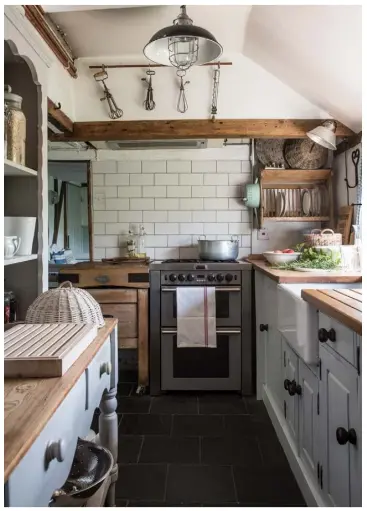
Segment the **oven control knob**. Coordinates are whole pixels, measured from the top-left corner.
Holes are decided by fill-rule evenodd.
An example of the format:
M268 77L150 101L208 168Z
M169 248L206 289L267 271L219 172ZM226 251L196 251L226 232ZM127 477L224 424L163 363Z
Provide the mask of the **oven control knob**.
M185 275L181 274L178 275L178 280L181 282L185 281Z
M218 282L222 282L224 279L224 278L223 274L218 274L217 277Z
M178 277L174 274L170 274L169 278L171 282L175 282L177 278Z
M233 279L233 275L231 274L226 274L225 278L227 282L231 282Z
M209 274L207 277L207 280L211 282L213 282L215 280L215 276L213 274Z
M195 278L193 274L188 274L187 276L187 280L191 282L195 279L193 278Z

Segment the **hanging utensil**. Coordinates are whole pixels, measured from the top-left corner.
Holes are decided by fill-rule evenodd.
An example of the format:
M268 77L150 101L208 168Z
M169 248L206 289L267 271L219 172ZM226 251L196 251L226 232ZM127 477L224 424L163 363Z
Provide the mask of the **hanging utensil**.
M100 98L101 102L107 100L108 106L110 111L109 116L112 119L117 119L123 117L123 110L118 107L114 98L112 94L106 85L104 80L108 79L108 74L106 70L104 65L102 65L102 70L94 74L94 79L98 82L102 82L103 87L104 91L104 97Z
M218 63L218 67L214 70L213 79L212 101L211 110L211 119L214 121L217 114L217 107L219 90L220 72L220 63Z
M148 86L147 91L146 98L144 102L143 103L145 110L150 111L154 110L156 105L153 98L152 76L156 75L154 70L153 72L150 68L146 71L146 74L148 78L142 78L141 80L146 82Z
M182 70L178 69L176 73L177 75L180 79L180 89L178 101L177 106L177 110L181 113L185 113L188 109L188 105L187 101L186 96L185 86L190 83L189 81L185 81L185 83L183 80L186 74L186 70Z

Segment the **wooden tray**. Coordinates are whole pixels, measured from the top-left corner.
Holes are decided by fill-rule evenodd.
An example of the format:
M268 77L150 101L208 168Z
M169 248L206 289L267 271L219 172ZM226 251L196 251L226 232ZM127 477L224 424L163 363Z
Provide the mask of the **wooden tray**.
M50 324L19 324L4 333L4 377L58 377L63 375L91 343L97 335L97 325L91 325L68 323L54 323Z

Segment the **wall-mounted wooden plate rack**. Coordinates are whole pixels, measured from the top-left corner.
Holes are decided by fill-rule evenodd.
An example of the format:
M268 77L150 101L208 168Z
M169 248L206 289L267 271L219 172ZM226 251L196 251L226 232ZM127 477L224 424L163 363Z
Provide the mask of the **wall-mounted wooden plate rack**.
M260 197L259 220L259 228L263 227L264 221L291 222L328 222L331 227L333 223L332 171L330 169L308 170L278 169L262 169L259 173ZM304 210L304 204L308 202L308 209Z

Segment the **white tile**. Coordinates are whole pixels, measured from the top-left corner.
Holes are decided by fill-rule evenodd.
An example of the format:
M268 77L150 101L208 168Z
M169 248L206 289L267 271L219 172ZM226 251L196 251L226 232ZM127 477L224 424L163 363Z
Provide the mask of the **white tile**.
M239 255L238 257L240 260L245 259L251 254L251 248L239 248Z
M155 224L152 222L147 222L143 224L146 234L154 234L155 232ZM139 231L139 224L136 224L136 226L134 232L138 233Z
M129 175L123 174L106 174L105 177L105 186L118 186L129 185Z
M247 174L243 174L239 173L241 174L231 174L227 177L229 177L229 185L243 185L252 181L251 175Z
M94 247L93 250L93 256L94 260L101 260L101 259L106 257L106 249L104 248L98 248Z
M118 173L131 174L135 174L140 173L142 172L142 168L141 161L118 161L117 163L117 167Z
M213 241L217 240L217 235L213 234L205 234L205 239L209 241ZM226 235L219 235L219 239L223 239Z
M155 199L155 210L175 210L179 209L179 199L177 198L169 198L165 199L161 198L163 199Z
M105 194L97 194L97 195L93 197L93 210L95 211L106 210L106 199L104 195Z
M126 197L130 198L137 197L141 197L142 195L141 187L139 186L126 186L122 187L118 187L118 197Z
M145 246L148 247L167 247L167 236L165 235L148 235L146 236L145 237Z
M213 160L214 161L206 160L201 161L199 160L194 160L196 161L192 161L192 173L216 173L217 171L217 162Z
M185 259L194 259L198 258L198 248L196 247L187 247L181 248L181 246L179 250L180 252L180 258Z
M171 248L156 248L155 251L155 259L158 260L171 259L175 259L179 258L179 248L175 248L169 247Z
M93 196L94 198L98 196L103 196L106 198L113 198L117 197L117 193L118 187L116 186L93 186ZM104 177L103 174L102 177Z
M216 189L217 197L243 197L244 193L243 186L239 185L235 185L231 186L217 186Z
M104 186L104 174L94 174L92 177L92 182L93 188L97 186Z
M138 175L140 174L135 174L130 176L130 185L136 185L141 186L139 185L146 186L153 185L154 183L154 176L151 174L145 175L147 174Z
M151 247L146 247L145 250L146 256L150 258L152 260L156 259L155 258L155 249Z
M204 226L204 234L227 234L228 232L228 223L205 223Z
M178 185L178 180L179 176L176 174L155 174L154 177L154 184L157 185Z
M177 177L179 177L179 184L182 185L199 186L203 184L203 174L181 174Z
M246 234L245 235L251 234L251 224L247 223L241 223L230 223L229 226L229 234L238 235Z
M217 186L193 186L192 189L192 197L216 197Z
M166 161L162 161L156 160L158 161L142 161L142 172L145 173L166 173L167 171L166 165Z
M198 234L203 234L203 230L204 228L203 223L181 223L180 226L180 234L193 234L191 235Z
M190 235L172 235L168 236L168 247L173 247L192 246L192 236Z
M117 247L118 245L118 238L117 236L107 235L95 235L93 240L95 248L96 247L102 247L106 248L111 247Z
M171 222L191 222L192 220L192 212L190 211L169 211L168 214L168 221Z
M117 172L117 166L116 161L110 160L108 161L96 161L92 162L92 173L112 174Z
M193 211L192 214L192 221L195 222L214 222L217 220L217 216L216 211Z
M241 214L241 221L244 222L250 223L252 222L253 210L245 209L247 210L242 211Z
M106 251L106 258L110 258L119 257L123 256L125 251L123 248L119 247L115 248L107 248Z
M226 173L230 174L235 173L240 173L241 171L241 161L231 160L227 160L225 161L217 161L217 172L220 173Z
M247 235L242 235L241 238L241 246L244 247L251 248L251 234Z
M135 223L139 223L143 221L143 216L142 211L120 211L118 216L120 217L118 219L120 223L128 223L132 222Z
M155 234L179 234L179 227L178 223L155 223Z
M180 199L180 209L183 210L198 210L203 209L204 205L203 198L184 198ZM179 208L174 208L177 209ZM210 208L213 209L215 208Z
M191 161L167 161L167 172L170 173L191 173Z
M129 199L118 198L116 199L110 198L112 199L106 199L106 210L129 210L130 206L129 201Z
M146 197L166 197L167 193L166 186L144 186L143 189L143 196Z
M227 210L228 208L228 199L226 198L215 198L217 199L211 198L207 198L205 199L204 200L204 209L209 210Z
M205 174L204 177L204 185L228 185L228 174L218 174L220 173L212 175L210 174Z
M94 235L98 235L105 234L106 232L106 224L104 223L93 223L93 233Z
M93 222L106 222L104 223L113 222L117 222L117 211L95 211L93 214Z
M167 189L167 197L191 197L191 186L168 186Z
M167 220L168 216L167 211L144 211L143 214L143 219L144 223L149 222L167 222Z
M228 198L228 209L231 210L243 210L244 208L244 203L242 199L243 198Z
M142 210L140 211L147 210L154 210L154 199L152 198L133 198L131 199L130 200L130 210Z
M248 160L243 160L241 163L241 169L242 173L251 173L252 171L251 166L251 162Z
M106 225L106 234L114 234L119 235L124 233L128 233L129 227L129 223L109 223L107 224Z
M241 222L242 220L241 211L218 211L217 214L217 222Z

